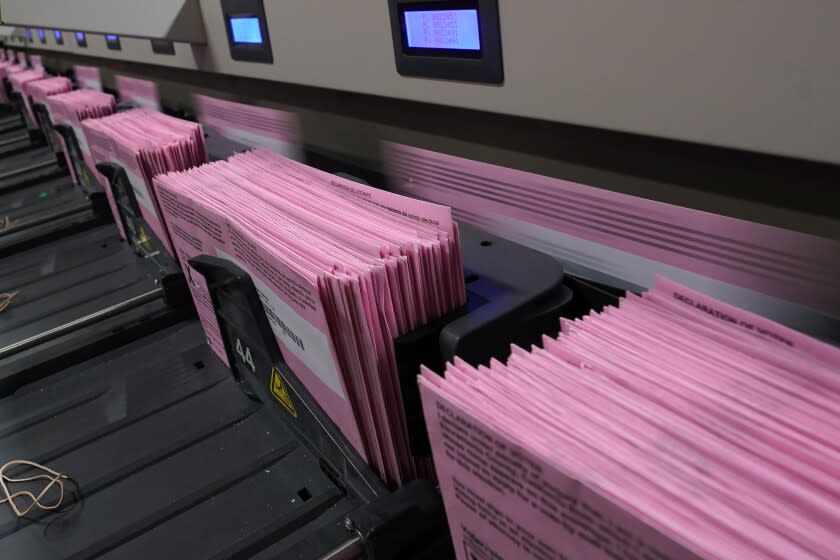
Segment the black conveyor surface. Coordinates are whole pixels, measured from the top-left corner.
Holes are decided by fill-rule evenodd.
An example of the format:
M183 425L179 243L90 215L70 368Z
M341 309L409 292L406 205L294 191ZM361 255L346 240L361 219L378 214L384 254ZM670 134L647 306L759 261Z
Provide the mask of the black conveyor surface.
M55 205L60 205L69 200L69 193L81 190L72 183L70 176L60 176L10 192L0 193L0 215L18 218L38 212L45 208Z
M0 292L19 292L9 307L0 313L0 348L142 294L153 289L156 267L150 262L139 257L122 241L113 225L104 225L44 244L3 259L0 264Z
M74 209L83 209L89 206L87 198L79 187L75 185L70 177L65 175L51 179L13 191L0 194L0 235L2 232L4 223L9 224L5 227L20 226L38 220L40 216L63 211L69 212Z
M197 322L186 322L142 339L29 386L0 401L0 461L26 458L72 475L85 495L83 507L48 526L53 515L37 517L37 522L16 520L9 508L0 507L0 550L3 558L35 560L93 558L115 560L242 558L278 559L318 558L346 538L342 519L353 506L319 468L315 460L278 419L275 407L266 407L246 397L228 371L205 344L203 332Z
M0 158L6 157L17 153L39 147L33 141L26 127L23 128L10 130L4 133L0 133Z
M24 128L25 124L22 117L18 112L9 114L5 114L0 117L0 134L4 135L7 133L15 130Z
M67 170L59 166L54 152L50 147L45 146L12 155L0 155L0 193L5 192L42 181L60 176L67 176Z
M5 122L0 122L0 143L16 138L22 135L28 135L27 131L26 122L20 112L6 117L9 120Z
M107 218L97 214L94 204L78 186L74 185L71 178L65 175L7 192L0 192L0 257L7 258L11 255L54 239L71 235L75 231L97 226L105 222Z

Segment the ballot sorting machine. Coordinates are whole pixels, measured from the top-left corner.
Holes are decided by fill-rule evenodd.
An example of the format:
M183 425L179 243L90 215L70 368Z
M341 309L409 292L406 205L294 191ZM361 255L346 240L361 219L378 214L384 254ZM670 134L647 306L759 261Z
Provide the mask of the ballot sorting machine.
M111 184L126 242L120 242L113 227L107 226L109 239L98 248L145 267L155 288L117 306L133 306L132 313L103 310L104 320L82 319L76 325L120 332L106 342L68 323L58 329L75 343L80 363L35 374L24 363L6 385L4 405L27 412L0 427L0 449L8 442L25 441L38 460L72 472L85 496L51 523L48 516L24 527L0 522L0 546L21 556L146 558L151 550L193 556L220 549L257 558L448 558L453 554L441 498L432 480L418 480L398 490L385 487L286 365L250 276L231 262L206 254L190 260L193 270L205 277L223 336L228 368L212 353L196 321L173 323L187 315L191 302L183 275L144 220L124 168L110 163L96 166ZM402 389L414 455L431 457L415 378L421 363L439 372L455 354L475 365L508 356L510 344L528 345L559 329L559 318L577 316L615 299L615 293L568 278L553 258L469 226L461 227L467 296L464 307L395 341ZM0 354L1 363L44 362L51 345L57 345L55 364L64 351L55 336L36 338L25 349L38 351L28 356ZM66 238L37 249L50 254L63 250ZM96 228L70 237L82 244L101 231ZM113 286L119 264L99 277ZM102 258L91 258L91 272L98 277L98 268ZM72 131L63 131L73 154ZM173 423L183 427L185 433L173 433ZM133 503L134 507L114 508L116 503ZM113 465L103 457L121 457ZM238 514L242 524L229 523ZM208 533L214 536L196 548ZM85 165L77 156L73 165Z
M44 235L7 252L0 278L17 293L0 317L0 407L12 413L0 420L0 452L50 465L72 476L76 487L66 505L54 513L38 512L22 522L0 508L0 549L19 557L140 559L152 556L344 559L448 559L456 554L436 481L420 478L400 488L388 487L362 458L287 364L251 276L236 264L212 254L190 258L191 275L203 275L225 348L222 360L210 348L194 313L186 275L144 218L128 172L118 163L99 163L96 170L107 179L116 204L113 217L100 189L93 185L72 127L52 125L44 106L32 105L48 144L56 132L67 146L69 163L90 209L98 199L99 220L53 236ZM508 358L512 344L526 348L559 331L561 318L577 318L616 302L624 292L567 275L556 259L465 223L459 223L467 300L462 307L394 341L400 394L404 406L411 454L418 459L432 459L416 377L422 365L440 374L455 355L474 366ZM341 166L307 153L309 163L334 173ZM216 158L244 147L221 142ZM116 219L125 240L109 222ZM43 223L56 224L61 216L52 216Z
M604 45L594 53L545 47L554 36L580 46L603 29L603 9L585 2L573 8L548 3L531 12L494 0L390 0L386 3L332 3L329 12L311 2L272 3L261 0L172 0L149 10L145 3L93 0L85 11L54 0L1 0L4 21L20 26L0 40L21 49L60 53L61 63L117 64L106 70L164 79L173 97L199 88L187 110L160 109L180 119L200 115L211 160L261 145L296 160L304 139L268 107L232 119L232 107L216 105L211 126L200 98L254 96L272 105L305 107L309 138L326 152L305 154L309 165L353 180L341 170L385 184L373 170L352 168L324 154L374 161L365 150L385 138L418 146L381 154L391 191L451 208L461 231L466 304L393 341L411 455L425 461L432 457L417 380L421 364L440 375L455 355L474 366L508 358L513 344L526 348L558 333L561 318L575 319L616 303L625 292L640 292L655 274L674 275L700 291L712 291L729 303L746 302L752 310L837 341L839 300L831 292L837 244L784 231L786 222L820 214L812 208L757 224L758 203L784 207L767 198L707 189L719 178L761 184L774 171L750 172L767 155L837 165L832 118L802 120L801 83L811 84L810 113L835 114L832 76L768 57L738 57L747 27L756 52L775 53L786 6L736 10L712 46L695 32L699 21L718 22L716 9L700 9L689 19L678 7L611 6L614 21L631 22L602 33ZM21 457L51 466L73 477L68 501L56 512L38 511L22 520L0 505L0 551L8 558L137 560L146 558L393 559L498 558L497 551L452 541L437 481L420 479L396 489L382 481L301 382L275 336L255 282L238 264L210 253L192 257L185 273L144 218L129 172L113 162L88 169L72 127L52 124L46 107L25 99L6 82L1 85L12 102L0 111L0 460ZM791 60L828 60L837 35L830 26L806 25L792 31ZM216 353L195 315L189 282L204 278L225 351ZM800 9L802 22L834 22L830 7ZM120 96L101 82L98 67L86 66L92 77L79 85ZM795 76L768 89L765 79L721 80L721 76L762 76ZM246 122L233 135L218 134L225 119ZM707 107L728 83L730 90L709 119ZM714 167L725 168L693 181L685 176ZM92 175L107 178L110 200ZM348 28L365 40L345 42ZM761 123L791 130L775 135ZM692 214L686 202L705 208Z

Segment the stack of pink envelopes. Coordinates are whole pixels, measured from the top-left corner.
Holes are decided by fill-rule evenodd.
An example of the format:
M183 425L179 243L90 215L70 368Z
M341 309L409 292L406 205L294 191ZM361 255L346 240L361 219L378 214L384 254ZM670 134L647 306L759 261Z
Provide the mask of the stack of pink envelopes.
M27 82L24 86L24 93L29 98L32 103L44 105L49 114L49 109L45 104L48 97L72 91L72 83L67 77L52 77ZM40 123L45 133L51 138L55 137L62 149L64 148L63 139L53 131L49 129L48 123ZM53 122L52 118L50 115L50 121Z
M641 296L629 295L618 306L563 325L558 339L544 338L543 348L515 349L507 363L474 368L459 361L446 367L445 379L426 371L420 376L421 392L440 485L459 558L546 559L773 559L838 558L840 537L840 350L787 328L661 278L653 289Z
M8 78L12 88L12 91L20 93L23 97L25 110L33 126L35 125L36 121L30 105L28 96L25 89L25 85L29 82L45 78L45 71L42 66L31 70L24 70L8 74Z
M24 87L24 93L32 98L32 101L36 103L44 103L47 97L72 91L72 83L67 77L51 77L28 82Z
M116 113L115 99L112 95L89 89L80 89L68 93L50 96L46 103L50 109L51 113L61 112L70 124L74 124L90 118L100 118ZM34 88L38 84L49 81L52 79L34 83L30 88Z
M0 63L0 79L5 78L15 73L21 72L26 70L26 66L18 64L12 61L4 61Z
M82 121L92 118L100 118L116 113L115 99L112 95L89 89L81 89L75 91L49 96L45 102L54 125L67 125L72 128L78 145L81 157L85 165L80 169L81 177L77 177L75 167L72 163L70 153L64 139L60 136L60 143L64 151L73 180L79 185L80 180L86 184L98 185L104 188L112 211L116 216L116 204L107 186L107 179L98 172L95 166L95 162L81 126ZM125 237L121 224L117 221L123 237ZM39 82L34 82L32 86L50 80L43 80Z
M135 109L122 113L118 113L98 119L87 119L82 122L82 127L95 163L116 163L123 167L133 191L143 218L167 251L173 254L152 182L157 174L188 169L207 161L202 130L199 124L168 116L150 109ZM119 222L119 215L114 218Z
M394 351L394 339L464 304L465 293L459 236L449 208L404 197L331 175L263 149L241 154L185 172L159 176L154 183L174 245L185 272L191 276L196 303L211 345L221 357L225 355L212 307L199 275L190 271L186 260L200 254L224 257L251 273L269 320L289 367L360 453L389 484L397 485L416 477L416 465L410 451Z

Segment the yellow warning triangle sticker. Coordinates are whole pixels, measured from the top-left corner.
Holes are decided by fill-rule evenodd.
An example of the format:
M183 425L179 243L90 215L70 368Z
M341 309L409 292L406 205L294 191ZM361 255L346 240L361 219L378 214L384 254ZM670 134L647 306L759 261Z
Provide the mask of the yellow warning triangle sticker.
M151 248L150 238L142 226L139 227L140 237L139 242L148 250L152 249Z
M298 416L284 382L276 367L273 367L270 379L270 391L274 396L289 412L295 419Z

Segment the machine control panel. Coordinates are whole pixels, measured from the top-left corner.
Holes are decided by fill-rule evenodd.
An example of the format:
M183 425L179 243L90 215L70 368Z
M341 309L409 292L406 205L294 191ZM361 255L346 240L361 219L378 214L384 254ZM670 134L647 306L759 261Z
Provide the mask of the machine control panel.
M263 63L273 63L273 56L264 8L263 0L221 0L222 10L232 60Z
M497 84L503 82L503 72L499 13L497 0L436 0L419 2L411 0L389 0L393 42L397 69L400 75Z

